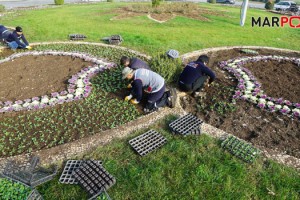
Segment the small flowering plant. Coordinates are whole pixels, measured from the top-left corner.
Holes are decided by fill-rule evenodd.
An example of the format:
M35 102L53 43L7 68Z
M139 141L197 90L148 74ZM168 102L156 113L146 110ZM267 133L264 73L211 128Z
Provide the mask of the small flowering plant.
M261 109L265 109L271 112L275 112L277 111L283 114L300 119L300 103L294 103L289 101L282 98L274 98L264 94L264 92L261 88L261 84L257 80L251 72L251 71L244 67L243 67L246 63L251 62L257 62L261 61L266 62L269 60L282 61L289 61L294 63L298 66L300 66L300 58L294 58L278 56L256 56L254 57L243 57L236 59L231 59L227 61L223 61L219 63L219 68L226 70L235 76L238 80L238 82L235 93L233 96L234 99L239 99L246 100L255 104Z
M106 69L111 68L115 66L115 64L106 62L86 54L78 53L67 52L49 51L31 51L29 52L14 54L0 61L0 63L7 62L23 56L36 55L34 56L43 55L70 56L82 59L86 61L94 63L94 65L83 69L79 72L71 77L68 81L68 86L66 91L54 92L49 95L45 95L40 97L34 97L30 99L20 100L13 102L12 101L0 102L0 113L16 111L27 110L39 109L60 104L67 102L73 101L88 97L92 89L90 81L91 77L100 72Z

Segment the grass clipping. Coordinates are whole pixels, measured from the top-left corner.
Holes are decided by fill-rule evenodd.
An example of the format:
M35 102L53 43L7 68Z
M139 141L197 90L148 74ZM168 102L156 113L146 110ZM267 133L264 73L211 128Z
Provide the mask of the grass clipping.
M205 21L209 21L211 20L204 16L210 15L219 16L225 16L225 12L221 11L216 11L206 8L201 7L194 3L187 3L174 2L170 3L165 3L155 8L150 5L152 4L139 4L131 5L117 9L116 12L119 15L112 19L121 19L133 17L138 16L148 15L152 18L158 21L163 21L161 22L167 21L177 16L182 16L198 20Z

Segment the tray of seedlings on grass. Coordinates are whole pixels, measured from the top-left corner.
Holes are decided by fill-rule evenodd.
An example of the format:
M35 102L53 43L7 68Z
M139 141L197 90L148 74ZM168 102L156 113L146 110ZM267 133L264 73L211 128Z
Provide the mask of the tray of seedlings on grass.
M74 170L78 169L80 167L82 163L87 162L83 160L68 160L60 177L59 182L66 184L78 184L77 180L76 180L72 174L73 174ZM101 165L102 165L102 161L95 161L97 162Z
M241 49L240 51L243 53L256 55L259 54L257 51L249 49Z
M231 135L232 136L228 136L221 144L221 147L228 150L230 153L243 160L247 162L251 163L256 159L260 152L259 150L255 148L250 144L237 138L236 137Z
M141 135L130 140L129 143L133 148L134 150L138 152L139 155L144 156L158 148L165 144L167 142L166 138L157 132L153 130L150 130L145 133Z
M0 178L0 199L7 200L23 200L28 198L28 197L31 193L31 188L21 183L13 181L9 179L4 178Z
M96 196L101 194L104 190L108 190L111 187L116 183L116 179L106 171L106 169L100 164L96 161L95 161L90 160L83 163L82 164L78 169L74 170L73 175L74 177L78 182L90 195L93 199Z
M204 122L195 116L189 113L189 114L186 115L177 119L169 124L169 126L171 130L174 134L191 135L197 135L201 134L201 129L200 125Z

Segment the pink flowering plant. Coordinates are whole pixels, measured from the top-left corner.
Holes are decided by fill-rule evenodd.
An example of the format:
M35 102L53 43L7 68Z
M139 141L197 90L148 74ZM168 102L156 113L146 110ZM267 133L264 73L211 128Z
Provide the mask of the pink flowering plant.
M255 104L261 109L265 109L271 112L279 112L286 115L300 119L300 103L296 102L294 103L282 98L274 98L265 94L261 87L261 83L259 83L253 74L247 68L243 67L246 63L253 62L257 62L261 61L266 62L269 60L282 61L289 61L294 63L300 67L300 58L294 58L278 56L256 56L254 57L244 57L236 59L231 59L227 61L223 61L219 63L220 68L226 70L235 76L238 80L238 82L235 93L233 96L233 99L239 99L246 100Z
M75 101L84 98L88 97L92 89L90 79L96 74L104 70L115 66L115 64L103 61L87 54L79 53L66 52L54 51L29 51L29 52L14 54L0 61L0 63L7 62L23 56L27 56L32 55L36 56L43 55L66 56L71 56L77 58L83 59L85 61L92 62L94 65L83 69L79 72L71 77L68 82L67 90L58 92L51 93L50 95L46 95L39 97L34 97L30 99L20 100L13 102L12 101L0 102L0 113L16 111L27 110L34 110L65 103L66 102Z

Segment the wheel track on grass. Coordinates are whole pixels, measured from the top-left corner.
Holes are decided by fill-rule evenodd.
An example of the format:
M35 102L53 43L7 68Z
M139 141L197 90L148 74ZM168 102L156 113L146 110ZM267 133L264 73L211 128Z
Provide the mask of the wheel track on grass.
M72 142L60 145L47 149L36 151L31 154L26 154L18 155L6 158L0 158L0 171L8 160L13 159L21 161L27 160L32 154L40 157L43 165L47 165L53 163L60 163L67 159L76 157L80 157L94 150L99 146L107 144L114 139L127 137L132 132L136 130L148 127L168 115L173 114L182 116L186 114L179 102L179 98L178 97L175 108L172 109L168 108L163 108L157 112L142 116L135 120L115 128L100 132L89 137L80 139ZM268 47L252 46L233 46L231 47L223 47L211 48L190 52L182 55L181 57L183 62L185 63L190 59L201 54L205 54L225 50L229 50L238 48L261 49L273 50L290 53L300 53L300 51ZM258 146L258 148L262 150L262 154L267 158L274 160L278 162L295 168L300 170L300 159L280 152L275 150L267 150ZM115 49L125 50L145 58L149 60L151 57L147 55L124 47L108 45L99 43L85 42L44 42L40 43L32 43L32 45L62 44L81 44L117 48ZM202 131L211 136L218 139L221 139L231 134L217 128L206 123L202 123ZM178 95L180 97L187 95L181 91Z

